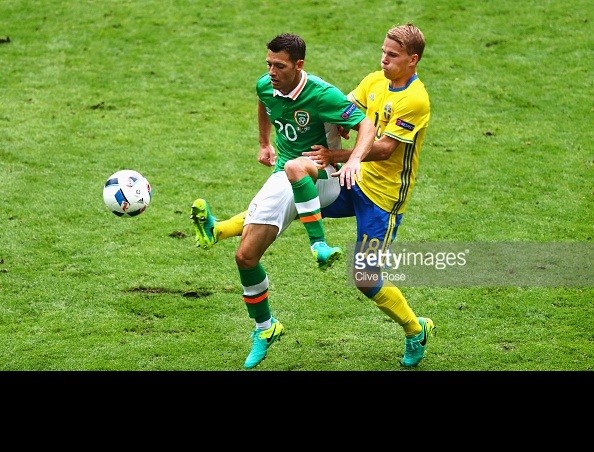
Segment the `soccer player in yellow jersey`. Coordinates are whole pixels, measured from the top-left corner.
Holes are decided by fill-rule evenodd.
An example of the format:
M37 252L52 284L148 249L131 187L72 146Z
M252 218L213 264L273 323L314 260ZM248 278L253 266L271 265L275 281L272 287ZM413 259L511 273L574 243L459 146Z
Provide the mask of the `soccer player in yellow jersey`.
M321 209L322 216L331 218L355 216L357 225L357 245L355 252L370 253L387 250L396 238L397 231L414 187L419 161L419 156L424 140L430 116L430 103L428 94L417 73L417 65L422 57L425 46L424 34L414 25L410 23L392 27L387 33L382 45L381 69L366 76L348 96L374 123L376 135L372 148L360 164L359 176L350 185L341 180L341 190L337 199L329 205ZM374 301L378 308L402 327L405 335L404 353L400 363L406 367L417 366L425 355L429 336L436 329L433 321L426 317L417 317L398 288L381 278L355 278L359 290L367 297ZM313 145L312 150L302 153L321 167L348 161L352 151L347 149L330 149L322 145ZM229 220L217 222L210 236L201 235L201 239L213 244L219 239L241 234L242 220L246 213L241 213ZM368 274L379 274L379 268L367 266L365 270Z
M428 94L417 73L417 65L423 55L425 40L421 31L411 23L391 28L387 33L382 46L381 70L367 75L348 96L374 122L376 129L376 140L361 165L361 177L357 184L347 190L343 185L338 199L322 210L323 217L342 217L355 216L357 223L357 246L355 252L370 253L387 250L395 239L397 231L414 187L419 161L419 156L424 140L430 116L430 103ZM385 313L403 328L405 335L405 349L401 364L408 367L417 365L424 356L428 338L435 328L433 321L428 318L416 316L400 290L388 281L383 281L381 277L375 278L355 278L358 288ZM349 157L349 150L330 150L322 146L314 146L315 151L304 153L319 164L343 162ZM369 267L365 270L370 273L381 274L378 268Z

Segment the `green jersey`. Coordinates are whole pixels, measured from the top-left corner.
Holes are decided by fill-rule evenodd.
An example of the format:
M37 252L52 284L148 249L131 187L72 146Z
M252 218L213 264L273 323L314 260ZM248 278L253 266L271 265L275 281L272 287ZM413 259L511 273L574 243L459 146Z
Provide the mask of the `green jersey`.
M275 126L277 158L274 172L283 170L286 161L302 156L302 152L311 151L311 146L317 144L336 149L337 143L328 143L328 138L332 133L331 128L337 129L335 125L340 125L349 130L358 124L365 118L365 114L354 105L339 89L316 76L302 71L302 77L300 83L290 94L284 95L273 88L268 74L263 75L257 82L256 89L258 97L265 107L269 120Z

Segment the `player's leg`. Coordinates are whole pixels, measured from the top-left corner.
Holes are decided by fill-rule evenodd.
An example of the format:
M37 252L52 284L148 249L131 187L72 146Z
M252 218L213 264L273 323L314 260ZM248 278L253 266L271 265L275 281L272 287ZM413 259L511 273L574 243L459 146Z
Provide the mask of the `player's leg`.
M217 219L212 213L208 203L204 198L199 198L194 201L191 210L191 218L193 222L195 233L195 240L198 247L205 249L210 249L221 240L233 237L241 236L248 210L239 213L226 220ZM317 180L316 185L318 189L320 202L321 206L324 207L332 203L337 197L340 190L338 179L329 177L329 174L335 171L334 167L329 167L324 170L326 174ZM284 186L283 184L283 189L291 191L292 189L290 185ZM327 256L325 262L329 261Z
M251 332L252 344L251 350L244 363L244 367L252 368L258 365L266 356L269 347L284 334L284 327L273 315L270 307L268 290L269 286L268 275L260 261L262 256L279 234L287 228L294 219L296 214L290 185L284 173L280 172L272 175L251 202L245 221L245 225L240 244L235 256L243 291L243 299L249 315L255 322L255 329Z
M352 270L365 273L366 277L354 275L357 287L364 295L374 301L377 307L402 327L405 335L405 349L401 364L406 367L417 366L425 354L429 336L434 332L435 328L433 321L428 318L416 316L400 289L388 281L384 282L375 260L372 265L366 265L363 270L354 269ZM353 192L355 213L357 218L357 244L355 248L355 253L362 253L367 256L375 254L378 260L380 251L385 254L395 239L403 214L398 215L382 210L367 198L361 191L359 186L350 188Z
M305 157L300 157L285 163L285 172L290 182L299 219L304 226L308 234L311 249L320 269L328 269L342 254L340 247L331 247L326 244L325 230L321 214L321 204L316 182L319 176L318 168L313 161ZM322 172L322 177L328 177L327 172Z
M217 232L217 241L223 240L228 238L233 237L241 236L246 215L247 215L247 209L237 214L226 220L221 220L217 221L215 228Z
M244 362L244 368L252 368L258 365L266 356L269 347L284 334L284 326L272 316L268 296L269 281L268 276L260 260L267 248L273 243L277 236L278 228L271 225L251 224L246 226L238 249L235 256L243 291L243 300L246 306L249 317L255 320L255 327L251 334L252 345L249 353Z

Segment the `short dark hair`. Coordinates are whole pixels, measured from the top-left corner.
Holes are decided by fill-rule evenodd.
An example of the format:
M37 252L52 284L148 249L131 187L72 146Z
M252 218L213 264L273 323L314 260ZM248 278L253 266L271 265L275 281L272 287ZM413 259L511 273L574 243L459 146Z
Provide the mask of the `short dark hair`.
M267 44L268 51L269 50L276 53L284 50L288 53L292 62L296 62L299 60L304 60L306 52L306 45L304 40L300 36L289 33L284 33L277 36Z

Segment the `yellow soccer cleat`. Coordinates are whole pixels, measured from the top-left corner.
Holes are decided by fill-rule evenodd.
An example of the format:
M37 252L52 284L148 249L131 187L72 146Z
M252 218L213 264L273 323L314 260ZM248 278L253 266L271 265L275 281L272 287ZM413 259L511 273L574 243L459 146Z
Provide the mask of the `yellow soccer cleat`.
M217 221L210 211L208 204L205 199L198 198L193 203L191 209L191 218L193 222L196 236L195 237L196 245L201 248L206 249L211 249L218 240L218 232L216 226Z

